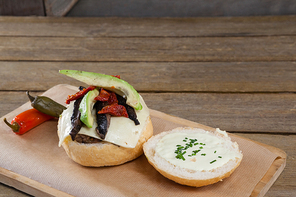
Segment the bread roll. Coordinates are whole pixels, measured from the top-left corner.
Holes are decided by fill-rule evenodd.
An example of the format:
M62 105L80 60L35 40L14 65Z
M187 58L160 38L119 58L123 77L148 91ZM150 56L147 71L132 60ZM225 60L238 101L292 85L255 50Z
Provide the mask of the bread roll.
M153 134L153 129L151 120L149 116L144 124L145 124L144 130L143 130L139 140L135 148L126 148L121 146L115 145L111 143L102 141L102 142L88 144L80 143L76 141L72 141L71 137L69 136L63 141L62 146L65 150L68 156L74 161L84 166L96 167L107 166L119 165L137 158L143 153L143 145Z
M232 142L225 131L222 131L218 129L214 132L206 131L202 129L187 127L181 127L169 131L163 132L150 138L143 146L145 156L147 157L149 163L161 174L167 178L183 185L199 187L215 183L231 175L234 170L239 166L243 156L236 142Z

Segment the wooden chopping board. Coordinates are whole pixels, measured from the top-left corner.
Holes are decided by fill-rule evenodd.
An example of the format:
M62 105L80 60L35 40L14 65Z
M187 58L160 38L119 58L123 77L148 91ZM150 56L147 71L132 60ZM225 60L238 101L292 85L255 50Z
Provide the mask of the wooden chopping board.
M6 169L0 166L0 182L8 185L25 192L34 196L72 196L57 189L41 183L30 178ZM269 168L266 173L253 190L251 196L264 196L264 195L275 181L283 170L286 164L286 153L283 151L277 148L257 142L255 142L261 146L265 147L267 149L271 152L277 155L277 157ZM212 130L213 128L180 118L168 115L158 111L154 110L150 110L151 114L151 117L159 118L174 123L192 127L197 127ZM248 139L242 138L251 142L254 142L254 141ZM229 134L233 136L233 134Z

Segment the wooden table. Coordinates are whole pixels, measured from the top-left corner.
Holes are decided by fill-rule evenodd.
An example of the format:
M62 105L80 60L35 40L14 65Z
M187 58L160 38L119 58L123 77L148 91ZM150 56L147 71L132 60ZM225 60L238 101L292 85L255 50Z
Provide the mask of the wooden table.
M265 196L294 196L296 192L296 159L296 94L296 16L284 16L270 17L213 18L152 18L146 19L124 18L55 18L33 17L0 17L0 113L1 117L28 101L24 91L29 90L38 94L58 84L81 85L76 81L58 74L58 69L73 69L120 75L140 92L150 108L213 127L217 127L247 138L282 149L288 154L286 168ZM0 196L28 196L26 194L0 183Z

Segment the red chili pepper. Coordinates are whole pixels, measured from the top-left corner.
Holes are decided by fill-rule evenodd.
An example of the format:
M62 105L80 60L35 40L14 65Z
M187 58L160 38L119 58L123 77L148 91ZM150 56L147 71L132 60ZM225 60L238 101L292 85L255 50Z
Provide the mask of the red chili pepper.
M84 88L84 89L72 95L69 95L67 99L66 100L66 104L70 104L70 101L76 100L82 97L88 92L95 89L97 87L95 86L89 86L88 88Z
M99 111L98 114L106 114L104 113L110 114L114 116L123 116L127 118L128 118L128 114L125 107L123 105L119 105L116 103L114 103L114 104L103 107L102 110Z
M39 111L33 108L25 111L14 117L11 123L11 125L4 117L4 121L16 134L21 135L25 133L35 127L46 121L55 118L52 116L50 116Z

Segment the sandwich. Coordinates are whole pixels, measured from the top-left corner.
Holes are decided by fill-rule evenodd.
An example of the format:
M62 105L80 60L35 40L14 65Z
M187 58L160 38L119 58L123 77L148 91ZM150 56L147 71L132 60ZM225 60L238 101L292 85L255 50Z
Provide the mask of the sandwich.
M95 167L119 165L135 159L143 154L143 145L153 134L153 128L150 116L149 110L143 99L132 86L118 76L114 76L97 73L73 70L60 70L60 73L73 78L89 86L85 87L80 86L76 93L68 96L66 100L67 108L59 117L58 128L59 146L62 146L70 158L77 163L83 166Z

